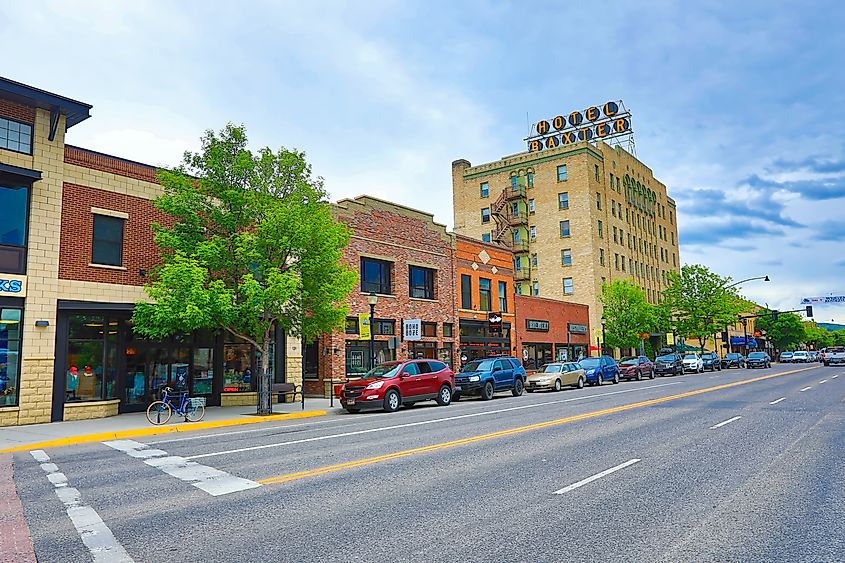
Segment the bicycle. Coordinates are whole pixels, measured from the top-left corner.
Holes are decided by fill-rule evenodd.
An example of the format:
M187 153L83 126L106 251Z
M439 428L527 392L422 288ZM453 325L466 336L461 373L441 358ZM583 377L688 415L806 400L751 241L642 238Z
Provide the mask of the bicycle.
M167 423L170 419L174 411L181 416L185 416L185 422L198 422L202 420L205 414L205 408L206 398L198 397L189 398L187 392L175 392L171 387L164 387L162 390L163 394L162 399L153 402L147 407L146 416L149 422L154 425L162 425ZM178 406L174 400L173 394L178 398Z

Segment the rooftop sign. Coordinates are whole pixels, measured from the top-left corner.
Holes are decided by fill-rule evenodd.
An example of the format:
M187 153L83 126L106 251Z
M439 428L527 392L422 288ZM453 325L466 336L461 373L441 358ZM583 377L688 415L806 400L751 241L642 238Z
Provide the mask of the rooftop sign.
M624 106L622 100L608 102L600 107L592 106L582 111L573 111L566 116L558 115L548 120L542 120L532 125L530 135L526 139L530 152L555 148L562 145L567 145L580 141L609 140L632 135L631 122L631 113Z

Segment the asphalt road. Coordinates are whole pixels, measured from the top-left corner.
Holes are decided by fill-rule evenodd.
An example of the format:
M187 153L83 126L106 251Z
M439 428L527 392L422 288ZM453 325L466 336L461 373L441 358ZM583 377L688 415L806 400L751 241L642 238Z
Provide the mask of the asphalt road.
M420 405L392 414L344 415L240 430L209 431L195 435L53 449L15 455L15 478L39 561L86 561L96 552L102 560L321 561L845 561L845 368L779 364L768 370L734 370L515 397L503 394L492 401L468 400L446 407Z

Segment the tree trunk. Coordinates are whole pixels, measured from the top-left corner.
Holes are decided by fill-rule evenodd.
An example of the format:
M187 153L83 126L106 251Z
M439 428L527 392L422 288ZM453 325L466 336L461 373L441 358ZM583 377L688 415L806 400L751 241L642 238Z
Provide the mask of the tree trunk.
M272 375L269 371L269 350L270 339L265 337L261 352L261 362L260 373L257 383L257 415L262 416L266 416L272 414L272 396L271 392L272 380Z

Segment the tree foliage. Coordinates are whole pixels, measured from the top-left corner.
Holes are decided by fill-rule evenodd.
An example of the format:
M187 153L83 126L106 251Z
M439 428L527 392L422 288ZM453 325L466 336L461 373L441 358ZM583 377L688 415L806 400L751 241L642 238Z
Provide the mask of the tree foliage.
M629 280L616 280L603 284L601 299L603 306L603 316L605 320L606 345L610 347L630 348L637 348L642 340L640 334L650 332L653 328L655 321L654 307L646 301L645 292L637 285Z
M815 323L809 322L811 323L805 323L805 335L803 341L815 350L819 350L835 343L835 337L833 333L823 328L818 327Z
M743 302L739 297L735 288L729 287L731 279L722 277L701 265L684 265L679 273L669 272L669 284L663 293L663 301L661 305L664 310L664 316L672 316L678 333L690 337L697 338L702 348L707 337L725 329L726 326L735 324L744 307Z
M199 153L186 152L182 166L158 173L164 193L154 201L156 207L173 219L172 226L154 225L155 241L161 252L161 265L152 272L146 290L153 303L138 303L133 318L136 332L156 339L200 329L222 329L256 346L262 353L262 378L268 386L269 345L275 328L306 338L341 327L348 310L347 299L357 275L339 261L350 236L346 227L334 221L321 178L314 178L303 153L283 148L275 152L266 147L254 153L248 149L245 129L230 124L218 134L209 130L203 137Z
M777 349L782 350L791 348L804 341L806 336L804 323L799 315L792 313L779 313L777 321L773 319L770 311L766 310L761 312L764 315L756 319L755 329L766 332L766 337Z

